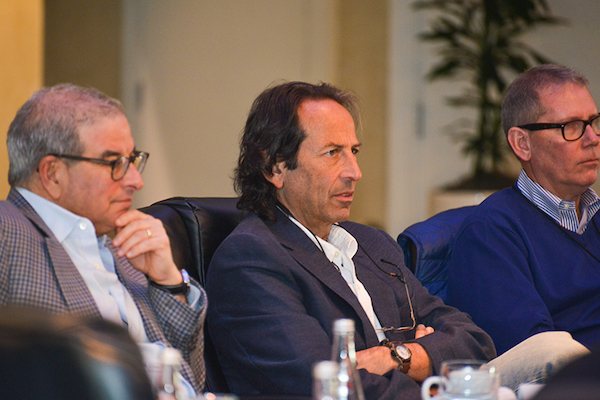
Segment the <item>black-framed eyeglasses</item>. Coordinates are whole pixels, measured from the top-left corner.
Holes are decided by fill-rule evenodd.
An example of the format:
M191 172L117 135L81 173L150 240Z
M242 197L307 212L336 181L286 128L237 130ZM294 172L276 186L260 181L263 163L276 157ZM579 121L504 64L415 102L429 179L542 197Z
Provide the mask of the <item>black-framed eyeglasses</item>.
M149 155L150 154L142 151L134 151L132 155L128 157L124 156L112 161L102 159L60 154L49 154L58 158L63 158L78 161L85 161L103 165L111 166L111 177L115 182L123 179L131 163L136 167L137 171L141 174L145 167Z
M561 128L563 138L567 141L575 141L582 137L588 125L590 125L597 136L600 136L600 115L599 115L588 120L576 120L567 122L562 124L554 123L535 123L518 126L518 128L534 131L549 129L554 129Z
M410 316L412 320L412 326L400 327L383 327L379 329L383 332L390 332L397 333L409 331L415 329L416 325L416 321L407 282L402 271L398 265L384 259L381 259L382 262L395 266L399 273L388 272L380 268L384 272L388 274L389 276L394 277L401 281L404 285L406 291L410 312ZM380 267L375 263L378 268Z

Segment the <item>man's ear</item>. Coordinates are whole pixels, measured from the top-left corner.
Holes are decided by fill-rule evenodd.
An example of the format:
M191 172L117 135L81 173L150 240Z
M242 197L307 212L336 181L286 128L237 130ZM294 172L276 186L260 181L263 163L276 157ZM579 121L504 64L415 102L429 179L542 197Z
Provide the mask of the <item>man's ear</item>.
M286 175L287 169L285 166L285 162L281 161L274 164L271 170L271 174L264 173L265 179L274 185L277 189L281 189L283 187L285 175Z
M38 172L41 185L50 198L56 200L61 197L62 192L66 177L65 173L67 168L65 164L59 161L56 157L48 155L43 158L38 165Z
M508 132L508 141L513 151L516 155L521 161L528 162L531 158L531 139L530 132L526 130L516 127L511 127Z

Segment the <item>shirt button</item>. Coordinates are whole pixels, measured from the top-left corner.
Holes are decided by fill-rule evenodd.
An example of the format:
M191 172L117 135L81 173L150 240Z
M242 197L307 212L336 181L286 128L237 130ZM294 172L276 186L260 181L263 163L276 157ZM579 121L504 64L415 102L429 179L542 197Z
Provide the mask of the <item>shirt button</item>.
M81 222L79 224L79 228L82 230L84 230L88 227L87 226L86 222Z
M334 257L337 257L335 258L339 257L339 253L337 250L334 254Z
M99 270L100 270L100 268L99 264L96 263L95 265L94 263L94 267Z

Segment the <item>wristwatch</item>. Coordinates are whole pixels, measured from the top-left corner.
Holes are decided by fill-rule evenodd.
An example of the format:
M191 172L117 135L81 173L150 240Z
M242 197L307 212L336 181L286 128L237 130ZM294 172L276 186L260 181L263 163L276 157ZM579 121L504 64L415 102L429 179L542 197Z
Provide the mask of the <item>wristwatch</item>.
M181 284L175 285L161 285L155 282L150 279L148 279L150 285L167 292L173 295L182 295L186 296L190 291L190 279L189 275L185 269L181 269L181 273L183 280Z
M390 348L392 358L399 364L397 369L401 372L406 374L410 369L411 361L412 354L409 348L399 342L393 342L386 339L379 344Z

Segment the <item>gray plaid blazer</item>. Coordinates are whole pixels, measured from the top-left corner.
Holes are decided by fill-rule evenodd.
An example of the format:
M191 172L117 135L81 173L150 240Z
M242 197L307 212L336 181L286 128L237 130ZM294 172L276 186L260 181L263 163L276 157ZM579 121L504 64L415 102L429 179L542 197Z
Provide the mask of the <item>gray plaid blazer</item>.
M100 313L83 279L67 253L40 217L23 197L13 187L6 201L0 201L0 307L8 305L34 307L57 313L70 313L101 318ZM131 295L141 314L147 336L151 342L159 341L181 350L185 361L183 368L184 377L199 391L203 388L205 375L203 357L203 327L207 306L205 291L195 282L202 294L200 310L194 310L167 293L148 285L146 276L137 270L123 257L118 257L112 244L108 242L107 246L112 252L118 277Z

